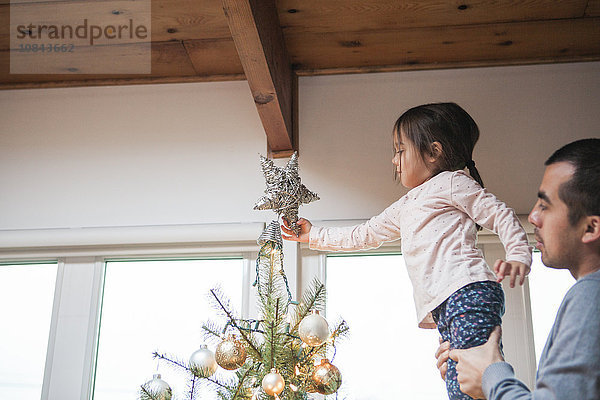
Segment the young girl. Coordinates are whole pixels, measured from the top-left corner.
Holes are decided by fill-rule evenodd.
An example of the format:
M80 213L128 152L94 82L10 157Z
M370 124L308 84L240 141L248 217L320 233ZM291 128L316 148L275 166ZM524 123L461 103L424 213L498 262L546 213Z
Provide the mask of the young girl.
M522 286L531 264L531 249L528 245L526 234L513 211L483 188L483 183L472 159L473 148L479 137L479 129L468 113L454 103L440 103L419 106L408 110L396 121L393 132L395 154L392 160L402 185L411 190L377 216L360 225L343 228L318 228L305 219L299 219L300 232L297 236L284 221L283 232L286 239L309 243L311 249L326 250L352 250L376 248L384 242L401 239L402 252L413 287L418 320L421 328L437 328L445 342L449 341L452 348L469 348L485 343L494 327L501 324L501 318L504 312L504 294L500 284L505 276L510 276L510 286L514 287L517 276ZM477 232L480 225L498 234L505 248L507 261L497 260L494 265L495 275L486 263L480 250L476 248ZM448 359L446 383L450 399L471 399L460 391L456 378L455 363ZM467 167L470 176L462 170Z

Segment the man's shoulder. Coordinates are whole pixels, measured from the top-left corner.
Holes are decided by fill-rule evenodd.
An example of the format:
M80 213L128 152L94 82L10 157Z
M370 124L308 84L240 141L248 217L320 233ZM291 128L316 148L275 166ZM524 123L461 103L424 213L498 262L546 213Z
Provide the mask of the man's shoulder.
M600 269L599 269L594 272L590 273L587 275L581 278L580 281L584 281L589 280L597 282L600 282Z
M600 270L591 273L586 275L577 280L569 292L573 291L575 293L592 291L590 292L600 292Z
M563 303L559 312L562 311L569 314L575 312L576 314L585 313L588 319L592 316L587 311L593 310L592 314L597 314L597 317L600 317L600 313L595 312L600 306L600 270L579 279L568 291L564 298Z

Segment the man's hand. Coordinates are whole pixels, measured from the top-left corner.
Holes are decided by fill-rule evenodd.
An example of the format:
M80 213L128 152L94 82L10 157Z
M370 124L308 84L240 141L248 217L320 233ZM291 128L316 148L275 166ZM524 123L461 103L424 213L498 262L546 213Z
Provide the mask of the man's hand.
M309 221L303 218L299 218L296 223L300 229L299 235L291 230L287 221L283 218L283 225L281 226L282 232L282 237L287 240L307 243L309 240L309 235L312 225Z
M521 286L524 284L525 276L529 273L530 267L520 262L514 261L505 261L501 259L497 259L494 265L493 269L496 274L497 278L497 282L501 282L508 274L510 277L510 287L513 288L515 287L516 277L519 276L519 283Z
M492 332L487 342L483 345L467 349L454 349L449 352L449 357L456 362L457 379L460 386L461 391L475 399L483 399L485 396L482 390L482 376L486 368L490 365L497 362L504 361L499 348L499 344L501 336L501 329L498 325Z
M441 378L445 381L446 377L447 369L447 363L449 356L449 352L450 344L448 341L444 341L440 336L439 340L440 344L435 354L437 361L436 365L440 373Z

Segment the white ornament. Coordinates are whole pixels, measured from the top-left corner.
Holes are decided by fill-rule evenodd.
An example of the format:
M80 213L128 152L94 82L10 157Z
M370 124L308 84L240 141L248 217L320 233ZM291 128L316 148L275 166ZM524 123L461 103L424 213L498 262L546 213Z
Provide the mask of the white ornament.
M298 329L299 336L303 342L311 346L318 346L323 344L330 336L329 329L327 321L321 316L317 310L312 310L312 313L306 316L300 323Z
M214 374L217 369L217 365L214 353L208 349L206 345L201 345L199 349L194 352L190 357L189 366L193 374L198 377L207 378Z
M274 367L269 374L265 375L262 381L262 388L268 395L273 396L280 394L283 390L285 386L285 382L283 377L280 375Z
M172 395L172 391L169 385L162 379L160 374L153 375L153 379L147 382L143 386L144 390L155 396L153 397L159 400L171 400Z

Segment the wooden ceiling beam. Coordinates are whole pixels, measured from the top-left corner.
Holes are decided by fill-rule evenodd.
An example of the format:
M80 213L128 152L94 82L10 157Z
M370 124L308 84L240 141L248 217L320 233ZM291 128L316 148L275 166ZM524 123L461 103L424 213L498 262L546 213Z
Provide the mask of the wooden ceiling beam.
M295 76L292 70L279 21L275 0L222 0L223 7L236 48L264 129L267 136L268 150L273 157L287 157L296 149L294 129L295 85Z
M372 72L477 67L546 63L594 61L600 60L600 17L542 21L471 25L448 27L410 28L390 31L340 32L305 34L287 34L286 38L295 72L298 76L343 73L367 73Z

